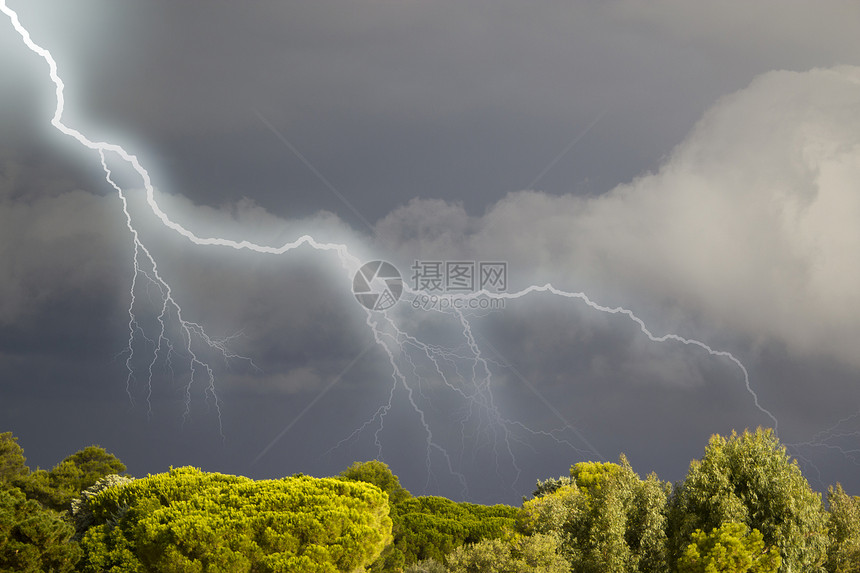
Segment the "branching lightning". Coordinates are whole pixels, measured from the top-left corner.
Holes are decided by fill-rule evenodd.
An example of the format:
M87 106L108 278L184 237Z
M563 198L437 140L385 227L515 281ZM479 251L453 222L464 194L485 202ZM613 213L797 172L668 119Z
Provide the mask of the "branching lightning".
M476 443L489 443L499 468L502 458L513 468L515 484L522 471L516 460L515 443L525 445L524 436L544 437L580 453L606 458L521 374L501 357L489 358L481 349L490 343L479 342L466 315L460 310L438 311L458 325L463 341L453 349L427 343L396 324L394 312L366 310L366 323L378 347L385 352L393 381L387 399L362 426L333 447L332 451L372 429L375 445L381 458L386 415L393 409L396 392L401 388L423 429L428 488L433 480L435 460L440 460L446 472L460 483L465 496L467 488L466 477L458 471L458 461L436 438L424 410L431 406L426 387L438 383L462 404L457 421L461 431L460 457L476 449ZM247 240L237 241L219 237L202 237L172 219L159 205L150 176L137 157L118 144L94 140L62 122L65 106L64 85L51 53L34 42L14 11L0 0L0 8L28 48L47 63L51 82L55 85L56 107L50 124L58 131L98 154L106 182L117 194L133 244L132 273L128 311L128 345L125 351L126 387L132 402L138 370L135 365L141 346L145 347L146 404L149 412L155 368L160 363L171 369L182 360L187 374L184 420L191 416L192 388L202 383L206 397L213 402L221 425L221 407L213 368L201 349L227 360L250 360L228 350L229 339L219 340L208 336L202 325L183 317L183 310L152 252L147 248L136 226L125 192L112 175L110 161L120 161L131 167L141 180L148 208L166 228L200 247L222 247L271 255L283 255L303 246L336 254L348 286L362 263L344 244L321 242L306 234L278 246L261 245ZM533 285L513 293L476 292L461 298L481 297L515 300L537 293L579 300L597 312L626 316L654 343L672 342L698 347L712 356L729 360L742 372L744 385L759 411L777 425L777 418L760 404L745 366L731 352L715 350L701 341L674 334L654 335L640 318L627 308L602 306L583 293L563 291L549 284ZM503 415L493 395L493 371L500 368L514 373L550 410L562 425L553 431L535 430ZM157 293L158 307L154 329L146 329L137 318L139 288L152 288ZM280 435L255 458L261 459ZM467 428L474 428L474 434L467 437ZM407 287L406 291L413 295L421 294ZM341 375L322 391L328 391ZM470 436L475 444L466 444ZM316 402L318 396L300 415Z

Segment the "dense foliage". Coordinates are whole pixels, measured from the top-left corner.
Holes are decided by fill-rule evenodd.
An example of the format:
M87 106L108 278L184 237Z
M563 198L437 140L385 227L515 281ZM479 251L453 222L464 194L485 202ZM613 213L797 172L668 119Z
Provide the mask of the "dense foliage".
M23 450L11 432L0 433L0 487L11 484L29 473L29 469L26 465L26 461Z
M58 513L43 507L36 501L27 499L18 488L0 488L0 571L5 572L35 573L42 571L68 572L73 570L80 557L80 548L70 540L75 530Z
M407 564L431 558L442 561L448 553L465 544L502 536L513 525L518 509L504 505L486 506L452 501L444 497L422 496L407 499L397 505L394 542L393 549L402 554Z
M314 478L300 475L276 480L256 480L183 468L138 479L119 475L126 467L113 455L94 445L67 457L50 471L27 468L24 452L11 433L0 433L0 572L75 571L148 572L265 571L413 573L663 573L860 573L860 498L849 496L839 484L827 491L826 503L813 491L772 431L760 429L723 437L713 435L701 459L693 461L684 480L672 486L652 475L640 479L622 454L618 463L580 462L571 467L569 476L542 480L521 507L476 505L434 496L413 497L386 464L376 460L355 463L335 478Z
M95 524L95 518L93 514L93 508L90 502L97 494L106 489L123 485L132 481L134 478L113 474L102 478L92 486L82 491L79 498L74 499L71 503L71 512L76 532L75 539L79 540L90 527Z
M835 488L831 487L828 491L827 497L829 506L828 529L830 543L827 552L827 570L834 573L860 573L860 498L847 495L838 483Z
M37 500L45 506L59 511L70 510L71 501L80 495L81 491L93 485L104 476L124 473L127 467L117 458L99 446L89 446L65 459L49 471L38 469L18 478L13 482L25 492L28 498Z
M712 573L716 572L737 573L776 573L782 562L776 547L766 548L761 533L755 529L751 531L743 524L728 522L708 533L696 529L692 536L692 543L688 545L678 562L679 573Z
M360 481L370 483L378 487L388 495L389 503L394 507L411 497L411 493L402 487L397 476L393 474L388 465L383 462L376 460L364 462L356 462L346 470L339 474L345 479L355 481Z
M526 571L534 573L566 573L570 568L569 563L560 555L558 537L546 534L537 534L530 536L517 536L511 539L487 539L471 545L458 547L447 558L449 573L518 573Z
M125 471L125 467L116 457L97 446L91 446L68 457L50 471L38 469L32 472L27 465L23 450L11 432L0 433L0 571L32 572L43 571L74 571L82 551L73 538L75 530L64 511L69 509L71 500L80 494L82 489L90 486L106 475Z
M399 480L385 463L375 460L365 462L357 462L340 474L343 479L372 483L388 494L390 505L390 515L393 521L393 541L373 565L373 571L396 571L419 562L442 562L448 553L465 544L500 537L512 526L518 510L514 507L502 505L490 506L455 502L443 497L428 496L414 497L400 485Z
M692 540L693 533L697 530L709 532L728 522L739 523L760 531L766 548L776 547L782 559L781 572L816 572L825 561L827 544L826 513L819 495L812 490L796 463L792 461L771 430L758 429L754 432L734 433L728 438L713 436L706 449L703 459L691 463L687 476L674 493L669 511L672 553L679 559Z
M386 495L372 485L329 478L296 477L256 481L246 478L205 472L192 468L180 468L103 490L88 499L94 523L82 537L85 571L267 571L346 572L360 570L374 560L390 540L391 525Z
M532 497L541 497L552 493L556 491L561 487L571 485L573 480L568 476L561 476L557 478L548 478L545 480L537 480L536 487L532 494ZM526 501L527 498L524 497L523 501Z
M561 541L560 550L570 563L573 570L593 573L661 572L666 570L666 540L664 511L668 486L652 475L643 481L633 471L625 457L621 456L619 464L586 462L575 465L571 470L571 483L542 489L551 492L524 503L518 521L518 528L525 534L543 533L556 535Z

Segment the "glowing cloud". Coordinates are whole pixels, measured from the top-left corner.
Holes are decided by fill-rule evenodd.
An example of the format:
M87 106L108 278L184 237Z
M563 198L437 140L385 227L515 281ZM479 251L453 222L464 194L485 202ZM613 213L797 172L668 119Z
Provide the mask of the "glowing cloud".
M759 77L748 87L719 101L655 173L647 174L598 197L554 196L536 191L514 192L488 209L483 217L469 217L460 206L437 201L414 201L388 215L376 227L380 247L399 254L400 259L429 254L434 257L475 255L506 258L520 277L544 276L560 287L578 286L607 299L633 301L648 306L659 303L714 326L783 342L793 351L831 356L860 367L860 267L860 190L860 68L848 66L804 72L772 72Z

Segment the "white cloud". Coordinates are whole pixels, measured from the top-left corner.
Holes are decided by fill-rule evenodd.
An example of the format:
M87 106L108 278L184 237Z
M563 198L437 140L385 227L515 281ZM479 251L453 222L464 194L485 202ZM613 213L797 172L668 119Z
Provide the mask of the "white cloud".
M608 297L649 298L719 326L755 337L780 340L799 353L822 353L860 367L857 346L860 342L860 165L860 68L846 66L805 72L771 72L756 79L749 87L722 99L702 119L656 173L647 174L604 195L588 199L526 191L511 194L477 218L469 218L460 206L431 201L414 201L379 221L379 238L401 263L420 257L470 256L480 258L505 258L511 262L512 282L553 280L566 288L592 288Z

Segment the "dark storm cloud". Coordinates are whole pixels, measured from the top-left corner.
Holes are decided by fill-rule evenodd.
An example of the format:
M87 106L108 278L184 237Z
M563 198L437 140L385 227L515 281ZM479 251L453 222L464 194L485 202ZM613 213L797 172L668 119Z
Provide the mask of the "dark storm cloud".
M220 5L166 2L140 3L119 8L92 2L75 3L79 17L47 9L47 2L21 6L23 19L32 14L34 31L51 38L60 62L80 79L68 81L80 114L105 133L134 141L161 167L164 186L211 205L246 194L283 216L305 215L324 207L358 223L268 131L252 110L258 109L373 220L414 196L464 200L470 212L481 212L485 204L526 186L575 135L602 113L606 114L589 135L590 145L580 145L542 179L541 188L556 192L601 193L656 165L715 99L744 86L757 74L772 69L801 69L851 61L857 51L851 5L834 6L825 18L815 4L731 3L715 8L702 3L666 2L644 11L635 3L505 2L326 2Z
M858 8L852 4L776 3L604 2L322 2L286 4L35 2L13 4L37 41L51 49L67 81L68 123L132 146L153 173L162 203L175 219L199 232L278 245L305 232L351 245L359 258L386 257L405 271L416 258L464 257L509 260L512 286L552 280L575 291L586 287L601 303L633 306L659 334L674 328L742 356L763 403L779 416L784 440L799 443L856 410L857 256L857 71L837 64L856 63ZM387 399L393 382L386 356L373 342L337 260L306 249L280 258L192 246L162 229L140 200L140 182L124 173L135 220L185 311L217 337L232 336L231 349L253 359L260 369L206 355L216 367L225 442L204 383L193 386L192 420L182 426L187 375L157 364L150 418L145 404L148 345L138 337L133 407L126 394L125 354L131 242L115 196L98 172L98 158L49 130L51 88L43 64L0 22L1 95L0 140L7 147L0 176L0 380L0 420L20 434L33 464L47 466L90 442L108 445L137 475L185 464L254 476L337 472L356 459L376 457L375 426L325 454L369 419ZM753 405L736 366L694 348L652 344L626 319L596 314L583 306L537 296L474 322L478 342L486 347L503 413L543 433L562 426L574 448L533 436L517 453L523 475L503 463L498 482L488 483L489 446L458 451L457 403L431 375L422 387L436 401L425 408L436 438L460 456L472 500L517 502L537 477L562 474L575 461L627 452L637 470L677 480L711 434L769 422ZM410 489L460 496L463 488L434 458L434 481L424 466L426 436L401 387L382 431L383 455ZM823 456L820 446L796 445L820 485L848 479L844 458ZM460 345L459 326L403 311L404 323L431 340ZM157 310L157 289L140 290L141 309ZM290 144L339 192L334 194L290 148ZM469 428L476 443L489 436L486 425ZM61 437L44 429L45 418L65 428ZM141 324L152 328L155 314L142 312Z

